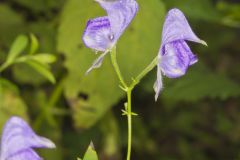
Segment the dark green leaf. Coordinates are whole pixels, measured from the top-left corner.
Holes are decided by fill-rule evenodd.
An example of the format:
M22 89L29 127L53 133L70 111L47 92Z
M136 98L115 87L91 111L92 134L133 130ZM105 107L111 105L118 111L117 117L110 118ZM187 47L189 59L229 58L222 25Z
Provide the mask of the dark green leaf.
M172 8L176 7L182 10L186 15L188 17L195 19L197 19L209 21L219 22L219 21L221 17L219 13L216 10L214 6L210 0L202 0L198 1L194 0L180 0L182 1L176 0L164 0L165 3L168 8Z
M230 79L223 75L219 74L213 73L205 69L201 69L196 67L192 67L189 72L185 76L178 79L175 79L171 80L172 84L170 85L165 85L165 89L162 91L162 95L164 98L171 99L171 101L175 100L192 101L196 101L202 99L206 97L213 98L219 98L223 100L224 100L230 97L235 97L240 95L240 86L236 83Z

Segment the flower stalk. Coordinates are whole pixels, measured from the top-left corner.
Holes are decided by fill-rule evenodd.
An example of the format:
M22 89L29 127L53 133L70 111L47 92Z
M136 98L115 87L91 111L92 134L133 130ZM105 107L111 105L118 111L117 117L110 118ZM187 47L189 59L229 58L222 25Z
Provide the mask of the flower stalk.
M126 160L130 160L131 159L131 155L132 137L132 116L136 116L137 114L132 112L132 91L135 87L141 80L144 76L148 74L157 64L157 57L155 57L153 61L135 78L133 78L133 80L131 84L129 85L128 86L124 79L124 78L121 73L120 69L117 62L116 51L116 46L114 46L111 51L110 56L111 54L111 60L112 64L120 82L120 87L123 89L127 96L127 102L125 107L125 111L124 109L122 114L127 116L128 128L128 142L127 155Z
M124 89L128 88L126 83L122 75L119 67L117 62L116 53L116 46L114 46L111 52L111 61L117 75L119 79L120 83Z
M128 88L127 93L127 111L128 127L128 145L127 156L127 160L130 160L131 156L131 152L132 136L132 118L131 103L131 99L132 89L130 88Z

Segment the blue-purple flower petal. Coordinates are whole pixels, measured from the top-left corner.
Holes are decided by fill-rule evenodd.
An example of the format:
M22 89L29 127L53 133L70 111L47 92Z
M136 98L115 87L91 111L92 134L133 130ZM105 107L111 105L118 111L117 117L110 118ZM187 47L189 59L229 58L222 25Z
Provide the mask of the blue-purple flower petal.
M208 45L204 41L200 39L195 35L183 13L178 9L173 9L168 12L165 20L163 28L162 39L162 43L159 51L158 58L158 69L157 80L154 86L155 94L155 100L157 100L159 94L162 88L162 73L169 78L177 78L181 76L185 75L186 71L187 71L188 67L196 63L198 59L192 52L188 45L187 45L186 41L190 41L203 44L204 45Z
M8 157L7 160L42 160L42 158L32 149L26 149L28 150L24 150L24 152L20 152L16 154L12 154L14 155Z
M87 72L88 73L93 69L101 66L104 57L108 51L111 51L112 47L116 44L119 38L130 23L136 14L138 9L138 5L136 1L134 0L113 0L109 1L105 0L94 0L97 2L104 8L107 13L107 16L103 17L96 18L88 21L86 28L83 35L83 41L87 47L88 47L95 50L96 51L101 51L105 53L98 58L97 58Z
M206 45L206 42L198 38L192 30L186 18L182 12L178 9L175 8L170 10L167 15L164 23L162 35L162 47L166 45L168 43L179 40L185 40L203 44Z
M163 74L169 78L176 78L184 75L190 65L196 63L197 59L196 58L192 53L185 41L181 40L177 41L175 41L167 44L165 45L162 51L163 51L161 58L160 67Z
M88 21L87 26L84 32L83 37L83 41L87 47L91 48L97 51L104 51L108 48L110 48L112 43L113 43L113 37L111 34L110 24L109 20L107 16L103 17L99 17L95 19L91 20Z
M138 5L136 1L134 0L114 0L110 1L102 0L96 0L106 11L107 12L111 27L111 31L114 36L114 38L115 42L116 42L124 31L135 16L138 10Z
M2 134L0 158L2 160L38 160L41 158L34 152L33 148L55 148L55 146L53 142L46 138L38 136L34 132L26 122L22 119L18 117L11 117L6 123L3 129L3 134Z

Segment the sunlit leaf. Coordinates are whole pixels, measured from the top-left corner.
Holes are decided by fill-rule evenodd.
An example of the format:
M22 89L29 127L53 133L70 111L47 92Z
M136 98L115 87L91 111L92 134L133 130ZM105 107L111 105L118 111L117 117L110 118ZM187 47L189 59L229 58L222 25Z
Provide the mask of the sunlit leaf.
M35 60L39 62L48 64L52 63L56 61L56 57L53 55L46 53L39 53L41 54L37 54L31 57L31 59Z
M29 60L25 62L29 65L42 75L50 81L50 82L55 83L55 79L53 75L50 71L49 67L42 63L38 61L34 60Z
M31 39L30 48L29 54L34 54L37 50L39 48L39 44L37 39L35 35L34 34L30 34L30 41Z
M28 38L25 36L23 35L21 35L17 37L13 43L10 50L8 54L7 61L7 63L9 63L13 62L18 55L22 53L25 48L27 47L28 43Z
M91 143L88 148L84 156L83 160L98 160L98 157L93 145L93 143Z

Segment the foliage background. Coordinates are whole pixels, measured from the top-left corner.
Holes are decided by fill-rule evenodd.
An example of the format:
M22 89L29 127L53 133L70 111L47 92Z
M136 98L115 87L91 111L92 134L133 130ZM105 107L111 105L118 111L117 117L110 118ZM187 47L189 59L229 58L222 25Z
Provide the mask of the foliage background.
M118 55L119 63L125 77L129 80L142 70L156 55L160 44L162 24L167 10L174 7L180 8L185 14L195 32L208 43L209 47L205 47L190 43L192 49L199 57L199 63L191 67L187 75L179 79L164 79L165 87L157 103L154 102L154 93L152 87L156 77L156 70L151 72L134 91L133 110L140 115L134 119L133 159L169 160L181 159L186 160L213 160L240 159L240 83L240 55L240 29L240 3L236 0L142 0L138 0L140 10L133 22L121 38L118 44ZM84 46L81 38L87 19L105 14L98 4L92 0L0 0L0 65L5 61L11 44L19 34L35 34L38 38L40 45L39 53L51 53L57 57L57 62L52 65L52 69L57 81L54 85L49 82L42 76L26 65L22 64L15 65L3 72L0 78L1 89L0 114L0 126L2 126L10 115L19 115L27 119L38 133L50 138L57 144L58 148L54 150L40 150L42 156L46 159L74 159L82 157L91 139L94 143L101 160L108 159L119 160L124 158L126 149L126 117L121 116L121 110L126 99L123 93L118 87L118 81L112 68L108 57L101 68L94 71L88 76L83 75L96 56L92 51Z

